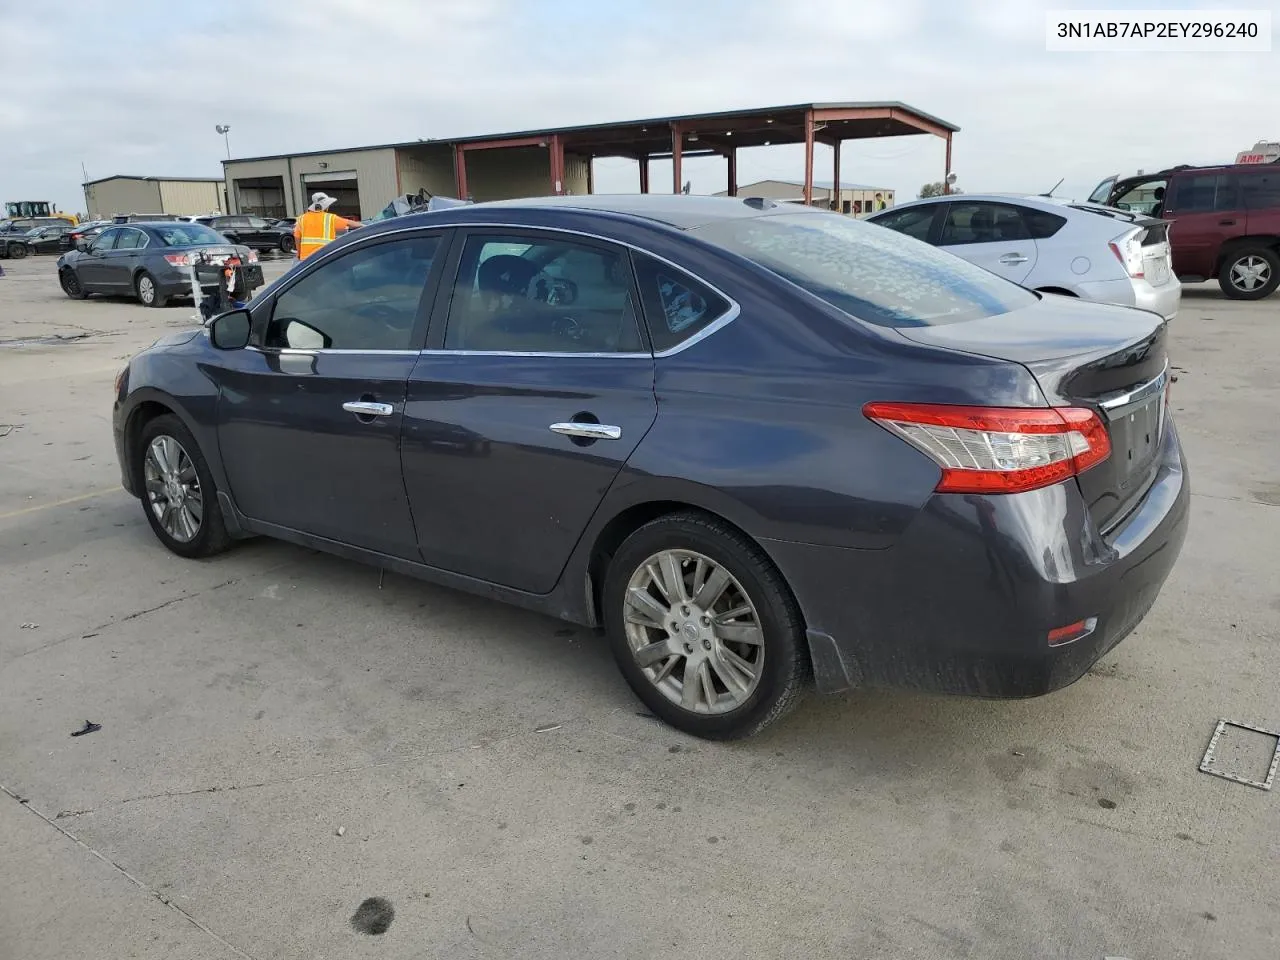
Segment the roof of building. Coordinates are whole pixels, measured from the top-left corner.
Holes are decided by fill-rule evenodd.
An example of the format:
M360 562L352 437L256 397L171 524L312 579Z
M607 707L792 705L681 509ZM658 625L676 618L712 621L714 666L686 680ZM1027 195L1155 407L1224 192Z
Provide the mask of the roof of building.
M856 183L841 179L840 184L840 190L856 190L886 192L894 192L894 188ZM768 178L737 187L740 194L742 190L765 183L775 183L798 187L804 187L804 181L800 180L777 178ZM832 189L832 180L815 179L812 186L817 189L828 190Z
M941 136L956 132L961 128L899 101L825 102L764 107L562 127L551 127L504 133L394 142L364 146L238 158L224 161L224 167L238 163L342 153L408 148L429 144L464 147L495 146L536 146L538 138L562 137L567 151L595 156L644 154L652 158L670 155L672 126L681 127L688 143L682 150L684 156L716 153L730 146L759 146L803 141L810 112L827 114L814 138L827 144L842 139L933 133Z
M89 186L115 180L128 180L152 182L199 182L220 183L224 182L224 177L169 177L124 175L118 174L108 177L85 181L82 185Z

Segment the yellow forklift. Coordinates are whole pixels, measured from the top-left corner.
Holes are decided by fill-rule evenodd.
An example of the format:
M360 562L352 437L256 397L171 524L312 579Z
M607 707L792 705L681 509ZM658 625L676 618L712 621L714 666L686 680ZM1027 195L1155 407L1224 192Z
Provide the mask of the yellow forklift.
M18 201L5 203L6 219L19 220L34 218L56 218L64 220L74 226L78 224L78 217L74 214L59 212L46 201Z

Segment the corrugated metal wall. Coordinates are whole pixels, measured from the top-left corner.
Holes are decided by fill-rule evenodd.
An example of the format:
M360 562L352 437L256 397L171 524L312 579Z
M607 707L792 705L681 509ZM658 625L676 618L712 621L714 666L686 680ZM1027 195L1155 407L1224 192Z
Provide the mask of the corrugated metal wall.
M476 202L514 198L545 196L553 192L550 177L550 157L547 148L531 147L473 150L466 152L468 189ZM586 159L566 155L564 190L575 195L583 195L587 193Z
M90 219L103 219L119 214L142 213L164 213L158 182L129 178L114 178L85 186L86 207Z
M398 194L396 152L394 147L374 150L351 151L286 158L250 161L226 161L223 165L230 191L231 212L240 212L235 186L235 180L265 177L280 177L285 185L287 214L294 217L308 206L310 192L304 185L304 178L312 181L350 176L354 176L358 185L361 217L366 218L378 212Z
M164 180L159 182L162 212L177 215L196 215L222 211L224 207L223 190L223 182Z
M400 185L399 194L411 194L424 189L433 196L456 197L453 154L452 147L446 143L410 148L401 148L396 151Z

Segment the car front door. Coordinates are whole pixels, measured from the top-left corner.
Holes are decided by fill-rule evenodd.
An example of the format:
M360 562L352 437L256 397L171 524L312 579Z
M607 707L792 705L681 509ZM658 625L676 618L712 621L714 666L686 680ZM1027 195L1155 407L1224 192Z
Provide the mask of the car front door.
M122 228L111 228L104 230L88 244L87 248L75 261L74 268L82 287L88 292L114 292L109 285L107 262L107 256L112 252L116 242L122 232Z
M934 225L938 217L938 212L948 204L941 202L914 204L896 209L868 218L869 222L882 226L926 242L932 242L936 236Z
M251 216L246 219L247 227L241 234L241 242L256 249L263 248L269 249L275 246L278 241L277 234L271 230L267 221L261 218Z
M404 473L424 561L433 566L533 593L547 593L555 586L573 549L609 487L656 417L653 358L642 336L629 253L621 247L554 232L474 230L455 243L452 291L434 311L429 345L409 377L403 439Z
M1169 232L1175 273L1180 277L1194 276L1206 279L1215 276L1218 255L1224 242L1246 234L1247 212L1243 207L1237 176L1221 173L1185 173L1172 177L1164 207L1165 216L1172 221Z
M952 253L1016 283L1020 283L1031 273L1037 258L1037 248L1017 207L1009 204L981 201L951 201L946 207L937 244Z
M124 227L119 229L117 238L113 248L105 253L101 265L104 285L114 292L128 293L134 290L134 270L138 264L142 252L148 244L150 238L142 231L133 227Z
M232 496L243 514L257 521L400 558L419 560L417 539L401 473L400 444L406 385L422 345L431 295L443 262L441 233L426 231L357 243L337 256L323 258L253 310L253 345L227 354L225 364L210 374L219 378L218 441Z
M243 242L241 238L248 233L248 221L246 217L234 216L221 218L215 221L212 226L219 233L233 243L239 243Z

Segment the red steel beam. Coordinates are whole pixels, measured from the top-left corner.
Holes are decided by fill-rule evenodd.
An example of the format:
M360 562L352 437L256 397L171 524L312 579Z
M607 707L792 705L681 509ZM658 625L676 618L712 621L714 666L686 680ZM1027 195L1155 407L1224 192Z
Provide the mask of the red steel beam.
M673 180L673 194L681 194L682 186L682 145L683 138L680 126L677 122L671 122L672 148Z
M945 166L943 186L943 191L944 195L949 195L951 191L950 183L948 181L951 171L952 149L952 138L949 131L945 138Z
M454 145L454 164L455 186L458 199L468 199L468 189L466 173L465 151L462 147Z
M737 197L737 175L736 148L731 147L726 151L727 167L727 175L728 185L727 190L728 196Z
M805 120L805 141L804 188L803 199L805 205L811 205L813 197L813 170L815 125L814 110L806 111Z
M833 192L834 209L838 212L843 212L843 192L840 183L841 172L840 168L841 154L841 143L837 138L833 145Z
M640 192L647 195L650 192L649 185L649 158L647 154L643 154L638 157L639 169Z
M562 195L565 190L564 180L565 176L565 162L563 141L559 135L553 135L550 139L549 146L550 158L550 166L552 193L556 195Z
M588 155L586 159L586 168L587 194L590 195L594 193L594 184L593 165L594 157Z

